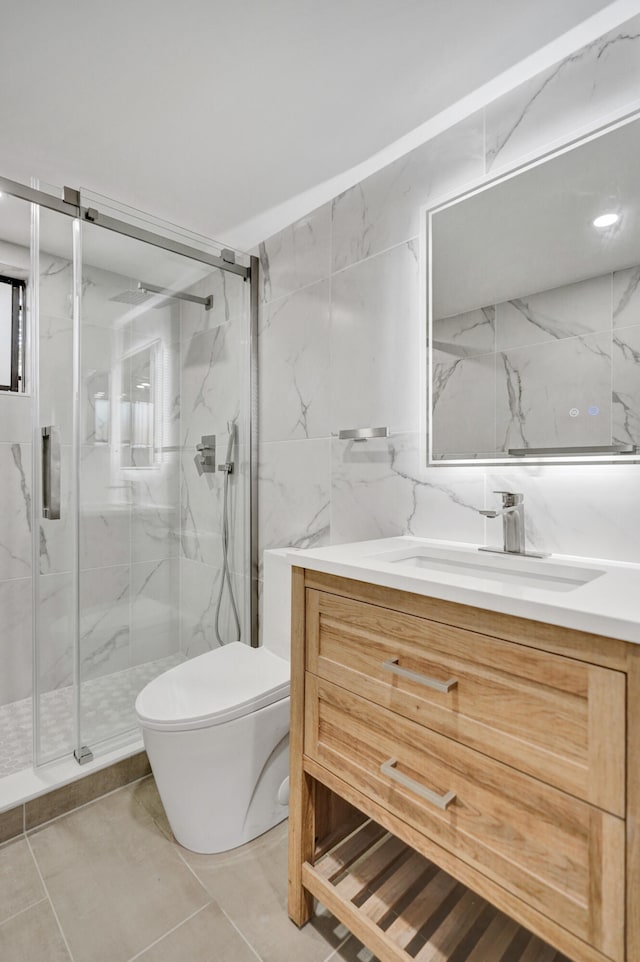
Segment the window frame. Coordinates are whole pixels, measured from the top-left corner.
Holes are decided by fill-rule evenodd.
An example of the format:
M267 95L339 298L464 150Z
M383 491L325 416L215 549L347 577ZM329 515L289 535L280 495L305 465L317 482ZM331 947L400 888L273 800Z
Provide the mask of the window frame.
M7 284L12 287L11 312L11 370L10 381L8 385L0 384L0 391L19 393L24 389L24 379L23 375L24 361L24 321L26 294L26 280L1 274L0 275L0 283ZM20 345L22 340L23 349L21 354Z

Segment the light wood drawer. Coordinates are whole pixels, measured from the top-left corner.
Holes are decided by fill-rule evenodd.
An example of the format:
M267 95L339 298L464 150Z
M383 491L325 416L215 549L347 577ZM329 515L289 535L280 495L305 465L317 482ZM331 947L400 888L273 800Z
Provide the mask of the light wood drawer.
M626 674L518 644L309 588L306 593L307 670L389 709L617 815L625 816L625 738ZM429 678L437 682L456 681L447 693L428 687Z
M306 678L305 754L319 764L336 773L353 788L458 857L616 962L624 958L624 821L439 734L307 673ZM423 788L440 796L455 795L444 809L423 797Z

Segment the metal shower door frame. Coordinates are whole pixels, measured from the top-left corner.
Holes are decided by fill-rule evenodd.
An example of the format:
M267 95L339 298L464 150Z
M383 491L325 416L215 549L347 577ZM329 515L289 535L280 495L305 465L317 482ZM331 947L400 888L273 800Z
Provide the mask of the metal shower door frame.
M64 187L63 198L0 176L0 192L32 204L31 246L35 256L36 277L39 253L39 228L38 207L61 213L75 220L73 232L74 291L73 302L73 515L74 568L73 631L76 712L75 723L77 745L74 754L79 763L90 760L92 753L78 739L80 714L79 563L79 525L78 521L80 484L79 469L79 396L81 315L81 223L86 222L242 277L250 285L248 342L249 346L249 432L248 445L250 461L249 480L249 517L250 645L258 647L258 433L257 429L258 397L257 333L258 329L258 258L251 255L249 267L235 263L235 252L223 247L220 256L100 212L95 206L83 206L79 189ZM37 423L39 412L38 380L39 352L37 323L39 291L35 290L32 300L29 344L31 392L34 409L34 445L39 441L41 430ZM39 537L32 536L33 591L34 611L32 644L33 650L34 681L38 663L39 619L38 615ZM39 459L34 446L32 486L34 523L32 531L36 531L41 494L41 479L39 475ZM39 765L39 702L34 684L33 710L34 716L34 763Z

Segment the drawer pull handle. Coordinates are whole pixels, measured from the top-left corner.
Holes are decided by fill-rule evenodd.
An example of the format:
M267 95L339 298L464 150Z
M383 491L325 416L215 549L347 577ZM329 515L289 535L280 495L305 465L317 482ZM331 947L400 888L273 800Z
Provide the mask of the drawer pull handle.
M425 675L400 667L397 658L384 661L381 667L396 674L429 687L440 692L447 693L458 684L457 679L453 678L443 682Z
M445 810L456 797L455 793L451 791L447 792L443 795L438 794L398 771L395 767L397 764L397 759L390 757L387 761L383 762L380 768L381 773L418 795L441 810Z

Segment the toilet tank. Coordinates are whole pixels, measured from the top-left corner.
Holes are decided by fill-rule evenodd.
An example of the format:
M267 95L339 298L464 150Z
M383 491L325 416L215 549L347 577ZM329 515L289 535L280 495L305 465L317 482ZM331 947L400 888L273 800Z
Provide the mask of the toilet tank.
M262 645L283 659L290 661L291 616L291 562L286 558L291 548L265 550L263 554L263 602L262 625Z

